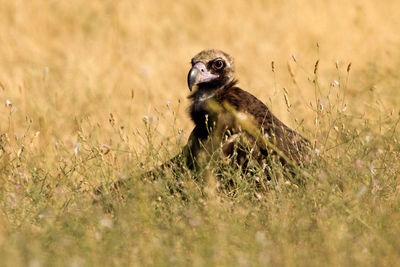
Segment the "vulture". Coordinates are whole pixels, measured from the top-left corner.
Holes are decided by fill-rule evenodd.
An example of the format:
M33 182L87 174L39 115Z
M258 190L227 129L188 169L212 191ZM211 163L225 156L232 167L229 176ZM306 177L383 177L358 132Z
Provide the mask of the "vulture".
M188 97L191 103L189 109L190 118L195 125L186 144L181 153L162 165L162 167L181 165L183 155L187 166L191 169L196 168L200 154L212 155L215 150L221 148L224 157L233 158L239 166L246 167L251 156L256 162L264 164L273 159L277 159L284 165L298 166L306 160L310 145L309 141L295 131L291 129L273 115L266 105L250 93L237 86L238 81L235 76L235 68L234 61L232 56L220 50L211 49L202 51L193 57L191 61L191 68L187 77L187 82L191 93Z
M186 144L180 153L153 171L146 172L145 177L152 177L156 179L154 174L166 168L182 168L186 166L190 169L196 169L200 166L199 162L203 159L210 161L214 155L221 155L215 152L222 151L223 157L227 158L245 171L246 171L251 161L263 167L276 160L284 166L293 175L303 162L307 161L310 150L310 142L298 133L287 126L271 113L267 106L253 95L237 86L238 81L235 76L235 66L232 56L220 50L211 49L202 51L193 57L191 61L191 68L187 77L187 82L191 93L188 97L191 103L189 109L191 119L195 125ZM113 183L113 189L117 190L126 182L121 180ZM103 187L95 189L95 194L101 194ZM269 173L266 173L269 180Z

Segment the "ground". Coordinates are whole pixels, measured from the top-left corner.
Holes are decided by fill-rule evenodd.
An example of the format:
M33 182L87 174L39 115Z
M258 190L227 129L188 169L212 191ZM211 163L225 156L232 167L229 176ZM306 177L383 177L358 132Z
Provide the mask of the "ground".
M399 114L400 21L398 17L400 2L394 0L372 1L185 1L7 1L1 0L0 19L0 243L0 262L5 266L181 265L216 266L292 265L311 266L330 265L393 266L400 263L400 252ZM267 181L260 167L245 175L223 161L212 162L199 172L168 170L152 182L145 173L181 150L194 124L189 121L186 78L192 56L206 48L222 49L234 56L240 86L258 97L283 121L306 136L313 144L312 161L293 178L282 173L279 166L273 166L273 180ZM126 182L118 191L110 185L118 179ZM94 193L101 185L103 189L101 194Z

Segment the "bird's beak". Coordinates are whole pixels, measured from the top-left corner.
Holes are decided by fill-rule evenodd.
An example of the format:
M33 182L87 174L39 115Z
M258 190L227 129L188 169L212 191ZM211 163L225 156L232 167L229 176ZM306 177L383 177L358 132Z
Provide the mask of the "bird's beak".
M203 63L199 62L198 62L191 68L188 74L187 80L190 91L192 91L193 86L197 85L197 84L211 81L219 77L219 75L213 74L209 72L208 72L206 67Z

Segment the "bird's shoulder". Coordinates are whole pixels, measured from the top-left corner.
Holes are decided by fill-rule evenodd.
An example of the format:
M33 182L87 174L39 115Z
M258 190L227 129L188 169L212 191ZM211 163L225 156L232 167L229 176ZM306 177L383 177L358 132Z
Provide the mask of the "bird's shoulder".
M258 108L264 109L268 109L266 105L252 94L240 88L240 87L235 86L218 92L216 96L218 101L222 102L225 101L229 102L233 106L238 109L245 109L250 107L254 107L255 104Z
M228 104L236 110L242 112L249 114L255 118L260 124L264 124L265 122L273 119L273 115L265 104L260 100L249 92L242 89L239 87L235 86L228 89L218 92L216 96L217 101L223 104Z

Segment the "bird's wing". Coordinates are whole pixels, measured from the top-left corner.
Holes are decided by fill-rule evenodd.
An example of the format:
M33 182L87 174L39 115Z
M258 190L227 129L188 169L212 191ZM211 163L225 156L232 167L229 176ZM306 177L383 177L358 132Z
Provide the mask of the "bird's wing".
M218 101L223 105L227 105L233 108L235 113L237 112L239 119L246 119L245 115L250 115L249 121L255 126L252 128L259 132L288 157L293 160L298 161L302 160L305 151L309 144L307 140L298 133L287 126L271 113L267 106L253 95L237 87L233 87L228 90L225 90L218 95ZM246 121L242 121L242 123L247 123Z

